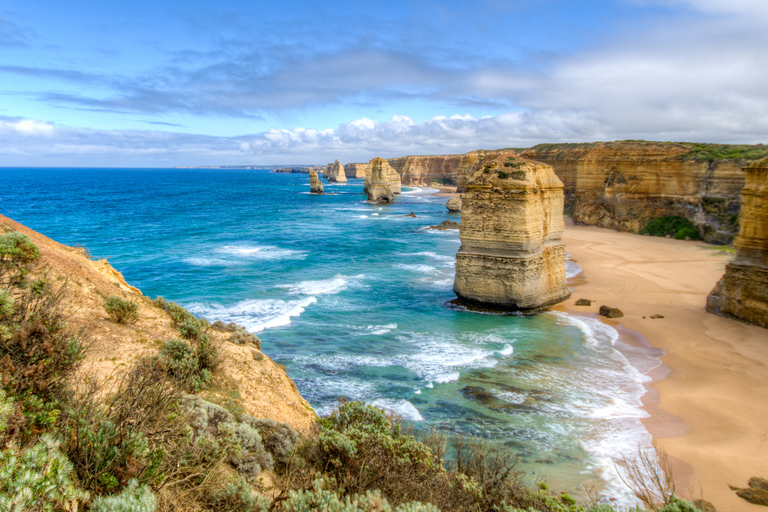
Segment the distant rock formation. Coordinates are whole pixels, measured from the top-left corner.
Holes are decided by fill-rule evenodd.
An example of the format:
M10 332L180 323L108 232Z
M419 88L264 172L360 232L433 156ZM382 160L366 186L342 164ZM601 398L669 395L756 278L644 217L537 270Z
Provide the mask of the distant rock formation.
M449 212L462 212L462 200L460 196L452 197L448 200L446 206Z
M427 229L437 230L441 230L460 229L460 224L454 221L446 220L435 226L431 226Z
M347 178L344 169L339 160L335 160L334 164L329 164L326 168L325 172L325 176L328 180L329 184L330 182L347 183Z
M423 186L429 186L435 182L439 182L446 185L458 185L461 193L467 177L472 174L473 169L480 160L487 157L492 158L509 150L496 150L490 151L478 150L463 154L420 156L408 156L388 159L390 164L398 173L404 185Z
M370 163L349 163L344 166L345 173L347 178L357 179L361 178L365 178L366 172L370 167Z
M564 228L562 184L550 166L521 159L511 151L477 164L477 169L468 181L463 203L462 221L460 229L461 246L456 257L456 273L454 291L462 301L484 306L508 310L534 311L566 299L571 295L566 285L565 265L566 253L561 239Z
M734 318L764 327L768 327L768 158L744 166L746 182L741 194L742 209L741 214L740 229L734 244L737 250L735 259L727 265L725 274L709 295L707 302L707 310L718 315Z
M370 168L367 173L366 176L364 189L367 195L369 201L392 203L394 200L394 194L391 187L390 173L394 172L387 162L384 158L377 157L370 161Z
M684 216L696 226L704 240L713 243L730 243L737 232L740 207L739 193L744 184L744 175L740 168L750 159L754 160L768 153L768 148L760 146L747 146L639 141L617 141L579 144L543 144L521 151L521 156L551 165L564 184L566 205L572 208L574 222L638 233L652 219L663 216Z
M321 181L318 176L316 170L312 169L309 172L310 183L311 193L320 194L324 194L324 187Z

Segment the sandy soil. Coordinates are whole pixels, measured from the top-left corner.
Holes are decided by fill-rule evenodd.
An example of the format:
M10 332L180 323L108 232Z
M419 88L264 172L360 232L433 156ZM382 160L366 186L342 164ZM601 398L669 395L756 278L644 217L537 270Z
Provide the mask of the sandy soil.
M745 487L749 478L755 476L768 477L768 330L711 314L705 311L706 297L722 274L733 253L706 247L700 242L642 236L568 223L564 237L567 251L584 272L571 283L573 294L562 306L571 311L582 313L596 313L602 304L620 308L625 316L618 321L606 320L642 335L654 346L667 352L662 358L664 365L653 372L656 381L644 401L651 417L643 422L654 437L657 447L667 453L672 463L678 494L691 499L703 498L713 503L719 511L766 511L764 507L749 504L736 496L727 485ZM579 297L595 300L591 307L581 307L573 305ZM664 319L650 319L653 314L663 315Z

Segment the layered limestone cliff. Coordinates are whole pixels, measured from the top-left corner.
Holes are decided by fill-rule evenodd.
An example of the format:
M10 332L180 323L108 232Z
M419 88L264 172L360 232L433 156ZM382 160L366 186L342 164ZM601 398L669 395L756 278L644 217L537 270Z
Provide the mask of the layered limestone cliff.
M739 193L744 184L744 175L740 168L745 161L768 150L759 146L743 146L637 141L618 141L605 143L571 144L542 144L521 152L521 156L551 165L564 184L566 205L572 209L574 222L634 232L639 232L655 217L679 215L685 217L695 224L704 240L717 243L729 243L737 231L740 206Z
M335 162L327 166L324 175L328 179L329 183L331 182L346 183L347 179L344 169L339 160L335 160Z
M317 173L314 169L310 169L309 173L311 193L322 194L324 193L324 186L319 178Z
M428 186L436 182L448 185L458 185L461 192L467 178L480 160L486 157L492 158L507 150L496 150L492 151L478 150L463 154L420 156L410 156L388 159L389 163L397 172L400 176L403 184L407 186Z
M365 178L366 172L370 167L370 163L349 163L344 166L345 173L347 178L355 179Z
M550 166L518 158L513 152L506 152L477 164L477 169L468 181L463 201L460 232L461 246L456 257L456 272L454 290L461 300L473 304L508 310L534 311L570 297L565 278L565 249L561 239L564 228L563 213L563 185Z
M725 274L710 294L707 301L707 310L723 316L731 317L768 328L768 158L744 166L746 182L741 194L742 207L739 232L735 240L737 251L735 259L727 265Z
M391 185L391 175L394 171L384 158L377 157L370 161L370 167L366 175L364 190L367 195L369 201L391 203L395 200Z

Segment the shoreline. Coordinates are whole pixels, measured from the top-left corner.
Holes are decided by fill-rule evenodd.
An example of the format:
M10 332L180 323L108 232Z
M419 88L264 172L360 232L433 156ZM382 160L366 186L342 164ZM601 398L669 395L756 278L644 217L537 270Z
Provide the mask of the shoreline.
M704 499L713 503L719 512L766 510L738 498L728 485L744 487L751 476L766 477L768 454L768 410L765 406L768 395L768 330L711 314L705 311L706 297L724 272L724 267L734 254L705 247L702 242L642 236L590 226L576 226L568 218L563 239L572 261L582 267L583 272L568 283L573 293L569 299L553 308L577 314L597 314L601 305L619 307L625 316L615 320L602 320L618 329L623 339L635 336L666 353L660 357L662 365L646 373L652 378L642 399L643 409L651 416L641 421L652 436L657 449L667 454L672 465L677 494L688 499ZM591 306L574 306L579 297L594 300ZM665 318L649 319L653 314L661 314Z

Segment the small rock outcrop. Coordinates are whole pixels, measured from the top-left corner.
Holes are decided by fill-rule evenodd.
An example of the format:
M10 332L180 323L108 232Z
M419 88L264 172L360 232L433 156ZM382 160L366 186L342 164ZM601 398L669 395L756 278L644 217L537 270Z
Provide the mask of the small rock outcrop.
M448 201L446 205L448 211L453 212L462 212L462 200L460 196L455 197L451 197Z
M757 477L751 477L748 483L749 487L747 488L739 488L732 486L728 486L735 491L737 495L748 502L757 505L768 506L768 480Z
M615 308L604 305L600 307L599 314L602 316L609 318L619 318L624 316L623 312L619 308Z
M394 194L391 187L390 172L394 172L385 159L378 157L370 161L370 169L367 171L366 176L364 189L369 201L391 203L394 201Z
M431 226L427 229L439 230L460 229L460 224L453 221L446 220L435 226Z
M742 207L739 232L734 243L737 250L735 259L727 265L725 274L709 295L707 301L707 310L718 315L734 318L764 327L768 327L768 157L754 163L746 165L743 169L747 179L741 193Z
M328 180L329 182L346 183L347 179L344 169L339 160L335 160L335 162L327 166L324 175Z
M591 306L591 304L593 301L589 299L581 298L582 299L578 299L575 303L576 306Z
M312 169L309 171L310 185L311 193L320 194L324 194L324 187L321 181L318 176L316 170Z
M506 310L534 311L566 299L571 295L566 285L565 265L566 255L561 236L564 229L562 184L550 166L522 159L512 152L505 152L492 159L483 160L467 183L463 203L462 221L460 229L461 246L456 257L456 272L454 290L462 302Z

